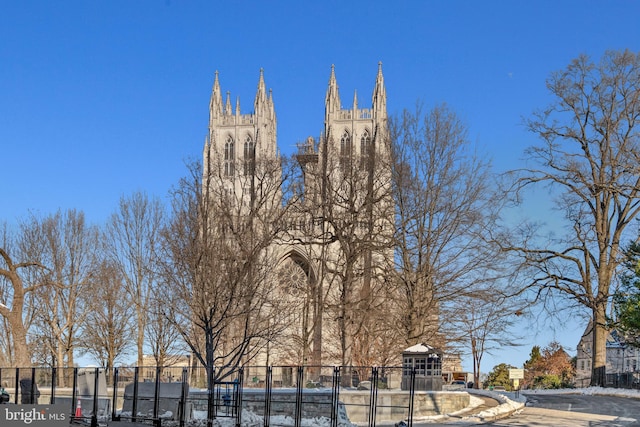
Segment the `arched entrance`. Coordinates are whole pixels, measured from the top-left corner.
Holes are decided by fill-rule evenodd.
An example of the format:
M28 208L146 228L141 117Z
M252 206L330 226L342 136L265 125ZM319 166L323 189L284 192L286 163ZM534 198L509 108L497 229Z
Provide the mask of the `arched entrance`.
M322 292L314 271L307 259L297 251L290 251L281 260L275 272L276 281L283 292L283 298L287 299L290 309L288 326L283 332L279 340L281 363L296 365L319 366L321 362L322 316Z

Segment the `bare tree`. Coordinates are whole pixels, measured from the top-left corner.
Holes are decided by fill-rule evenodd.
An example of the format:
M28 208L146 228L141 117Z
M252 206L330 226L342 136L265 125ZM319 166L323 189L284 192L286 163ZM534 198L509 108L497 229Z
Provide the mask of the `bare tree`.
M3 227L3 245L0 249L0 314L6 327L3 341L6 347L4 351L6 357L11 366L22 368L32 366L31 353L27 339L27 335L29 323L24 320L31 318L25 315L30 309L32 299L28 298L40 287L47 285L45 283L37 282L32 283L25 280L24 275L33 274L29 271L44 269L42 265L34 261L15 261L8 248L19 255L18 249L13 246L6 231L6 227Z
M137 192L129 197L122 197L117 211L111 215L106 227L106 244L109 255L119 269L125 281L125 290L135 308L136 323L137 365L142 366L143 362L145 339L145 333L150 300L150 292L156 278L155 266L158 249L160 231L163 225L164 209L159 199L148 197L145 193Z
M212 161L204 165L204 174L197 163L189 165L190 175L182 180L173 193L173 206L172 217L164 233L163 247L167 250L164 259L163 283L168 300L164 307L164 315L178 328L184 340L200 363L206 368L208 384L211 388L214 381L233 375L239 367L252 359L276 335L286 327L282 322L288 318L274 289L270 275L273 264L269 251L285 225L284 216L287 210L282 204L283 184L280 161L256 161L253 172L240 179L249 181L238 187L234 186L224 174L222 166Z
M111 368L127 354L135 340L135 330L133 326L135 307L126 303L126 297L123 278L119 269L107 261L103 261L96 271L89 289L90 297L86 299L85 303L88 309L88 313L83 323L82 332L83 337L80 349L94 357L103 367Z
M11 335L11 329L7 319L3 314L0 318L1 325L0 328L0 363L4 366L12 366L13 362L13 345ZM0 275L0 304L6 307L5 303L7 303L7 296L11 294L11 283L4 275ZM10 237L8 232L7 223L2 223L0 230L0 248L3 248L7 252L11 252L10 247Z
M97 229L86 224L84 215L81 211L69 210L41 218L32 215L21 227L21 235L19 243L22 253L43 265L49 266L47 270L40 270L41 276L34 276L31 280L50 284L37 290L40 310L36 313L33 330L34 339L43 347L43 361L47 361L57 367L74 367L74 352L81 325L87 313L87 307L83 304L94 271L98 239Z
M531 234L521 236L521 240L506 247L521 256L530 287L538 297L549 294L562 297L568 305L589 310L593 323L592 385L603 385L606 360L605 346L607 307L613 291L612 284L618 267L623 258L620 243L628 226L640 211L640 143L638 121L640 117L640 56L628 51L607 51L598 64L582 54L562 70L551 74L547 82L547 88L556 100L549 107L535 113L526 123L528 129L540 138L541 144L527 149L527 154L538 167L518 170L517 190L536 184L546 184L557 197L554 202L564 218L566 235L540 242Z
M488 233L498 217L502 203L493 186L490 163L482 159L475 151L467 136L467 127L448 106L440 105L425 113L418 103L414 112L406 111L390 121L390 132L394 150L394 165L393 180L397 217L395 267L389 270L396 272L394 280L396 287L394 316L400 338L408 346L424 341L441 348L445 344L438 328L440 312L445 308L455 310L466 296L474 294L475 278L488 275L495 266L496 249L487 243Z
M500 287L489 284L485 283L480 286L475 285L473 294L466 294L460 295L456 302L457 310L446 318L444 327L447 331L451 346L455 348L461 348L466 353L471 354L473 361L474 388L478 388L480 384L481 361L485 354L490 354L495 350L521 345L521 336L515 333L515 325L517 321L517 317L523 315L522 302L515 298L505 296L503 291Z
M169 319L165 315L165 306L172 300L164 295L165 288L162 283L154 285L154 295L149 302L148 312L146 337L147 345L150 349L150 354L154 358L156 366L171 366L180 360L187 350L187 347L180 333L180 329Z
M376 128L376 132L363 131L350 133L336 125L342 134L334 135L331 130L318 141L317 146L312 138L298 148L302 149L297 157L303 172L303 195L300 215L305 218L303 233L295 240L296 244L310 247L309 257L318 267L318 279L308 289L313 314L303 345L313 348L312 361L319 364L323 356L338 361L343 366L374 366L388 361L388 354L379 349L392 347L379 315L386 312L386 266L392 256L394 217L391 189L388 137L386 127ZM342 375L344 383L350 383L352 375ZM351 141L354 134L360 141Z

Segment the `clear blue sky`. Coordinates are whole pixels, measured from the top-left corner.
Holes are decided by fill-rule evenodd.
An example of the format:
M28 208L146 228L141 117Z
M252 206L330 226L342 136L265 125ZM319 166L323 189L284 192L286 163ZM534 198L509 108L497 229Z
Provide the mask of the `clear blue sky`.
M1 182L0 221L14 224L31 211L46 214L71 208L83 210L91 222L100 223L116 208L119 197L140 190L162 198L185 172L184 159L200 158L207 130L209 98L215 70L219 71L222 90L231 92L233 104L239 95L243 114L251 112L260 68L264 68L267 87L272 89L278 120L278 139L282 152L291 152L296 142L322 131L325 95L331 64L335 64L343 107L350 107L356 89L360 107L369 108L378 62L382 61L390 115L414 106L419 98L429 107L446 101L469 125L471 139L492 157L498 171L519 167L524 148L536 141L521 126L521 118L549 103L544 80L582 52L598 58L607 48L640 51L640 1L428 1L264 1L112 0L60 1L0 0L0 148ZM517 351L504 351L483 359L484 372L500 362L522 365L534 343L545 345L553 338L574 349L583 328L568 321L566 328L528 327L529 341Z

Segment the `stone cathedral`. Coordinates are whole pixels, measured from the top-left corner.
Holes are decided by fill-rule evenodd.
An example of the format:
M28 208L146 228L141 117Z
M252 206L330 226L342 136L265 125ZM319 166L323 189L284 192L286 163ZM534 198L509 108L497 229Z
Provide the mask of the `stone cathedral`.
M387 352L399 356L399 348L394 346L384 327L387 272L392 270L393 249L390 245L394 216L391 190L390 147L387 123L386 95L382 67L379 63L374 82L370 108L360 108L356 92L350 109L342 109L335 69L331 67L325 99L324 125L318 137L301 137L294 160L300 174L299 197L286 214L286 229L266 250L273 290L281 301L291 300L287 315L290 321L261 351L255 364L335 365L372 366L392 362L384 357L386 347L394 347ZM233 106L228 92L223 98L219 77L216 71L210 102L209 128L203 154L204 173L215 168L220 171L225 192L240 195L239 205L248 207L252 202L249 198L256 180L246 178L255 174L259 164L277 161L281 156L278 149L276 111L271 91L267 90L264 74L261 69L252 113L241 114L239 99ZM272 203L278 206L283 195L279 194Z

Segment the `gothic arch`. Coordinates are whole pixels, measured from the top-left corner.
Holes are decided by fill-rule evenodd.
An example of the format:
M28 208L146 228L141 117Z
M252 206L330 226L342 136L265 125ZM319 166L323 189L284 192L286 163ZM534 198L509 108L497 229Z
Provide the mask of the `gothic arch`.
M288 262L292 262L296 266L303 272L307 280L307 283L315 284L317 281L317 275L307 257L295 249L291 249L286 252L280 259L277 264L279 269L283 266Z
M322 336L322 288L315 271L307 256L295 248L285 247L282 255L279 259L274 272L275 278L276 294L286 311L283 312L286 327L280 334L272 349L273 359L285 364L309 364L320 365L322 358L321 348Z
M373 160L375 155L375 149L374 142L371 136L370 130L367 128L365 128L360 138L360 167L362 170L371 169Z
M244 175L250 175L253 173L253 169L255 161L255 144L251 135L247 133L244 139L243 152L243 163Z
M225 176L233 176L235 172L235 146L234 139L231 134L227 134L225 139L224 150L224 170Z
M339 148L340 152L340 164L343 171L349 170L351 164L353 149L352 142L352 138L351 134L348 129L345 128L342 133L340 137L340 144Z
M361 148L361 154L365 154L366 151L363 150L364 147L367 146L372 143L371 132L370 130L367 126L363 131L361 137L360 136Z
M351 134L349 130L345 128L342 133L340 139L340 151L342 155L347 155L351 153L352 149L352 147Z

